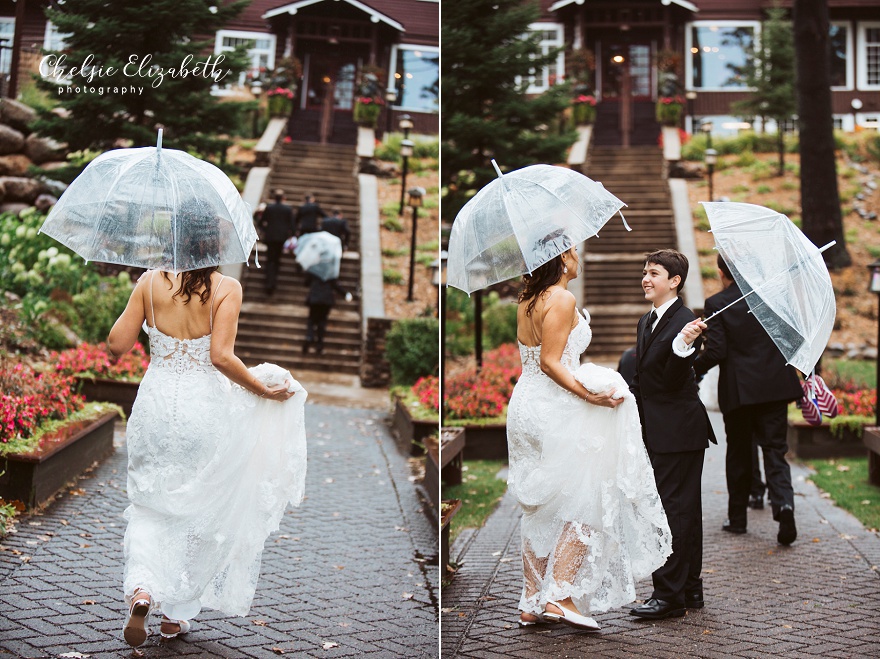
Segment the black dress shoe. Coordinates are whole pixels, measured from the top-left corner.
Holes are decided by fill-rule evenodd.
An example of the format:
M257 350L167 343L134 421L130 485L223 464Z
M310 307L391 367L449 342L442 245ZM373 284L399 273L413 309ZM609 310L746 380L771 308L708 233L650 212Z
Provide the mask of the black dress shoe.
M726 520L722 527L723 530L730 533L739 534L744 534L748 531L745 525L734 524L729 521L731 520Z
M703 590L701 589L694 591L685 593L685 606L689 609L699 609L704 607L704 601Z
M686 608L680 604L676 604L663 600L651 598L643 604L631 609L630 614L640 618L653 619L663 619L671 617L683 617L686 613Z
M783 545L789 545L795 541L797 537L797 532L794 517L794 510L790 505L785 505L781 507L777 516L779 523L779 528L777 538L778 542Z
M764 508L764 503L763 496L750 496L749 500L748 507L755 510L760 510Z

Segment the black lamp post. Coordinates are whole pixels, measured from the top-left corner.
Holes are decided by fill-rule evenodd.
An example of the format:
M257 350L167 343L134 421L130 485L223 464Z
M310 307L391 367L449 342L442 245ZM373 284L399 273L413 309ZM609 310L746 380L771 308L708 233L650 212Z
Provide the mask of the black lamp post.
M447 251L442 250L439 258L435 260L430 264L432 285L438 288L438 317L439 319L441 308L441 296L445 290L446 268Z
M877 393L877 402L875 412L875 421L877 426L880 427L880 258L867 265L870 275L868 290L878 296L878 353L876 365L875 389ZM880 484L880 456L874 450L869 450L869 481L874 484Z
M410 302L414 301L413 293L414 285L415 256L416 252L418 208L422 206L425 189L420 187L415 187L408 190L409 198L409 202L412 212L412 223L409 270L409 277L407 301Z
M385 93L386 109L386 124L385 133L387 134L391 132L392 114L393 116L392 108L397 99L397 90L394 88L388 88Z
M489 283L488 278L491 268L486 264L479 260L475 260L468 264L467 268L470 274L468 278L469 284L473 285L476 289L473 294L474 304L474 333L476 366L478 373L481 369L483 364L483 324L482 320L483 306L483 289L487 287Z
M703 122L700 128L705 133L707 142L707 147L705 151L705 160L707 167L709 191L709 202L714 200L713 186L714 168L717 161L717 151L712 148L711 132L713 128L713 122Z
M694 103L698 95L696 91L692 90L688 90L685 94L685 96L687 103L687 113L690 118L691 122L691 130L693 133L694 127Z
M403 114L399 122L399 126L403 133L403 139L401 143L400 151L402 159L402 174L401 189L399 211L398 215L402 217L403 213L406 187L406 180L408 172L408 159L413 155L414 143L409 138L409 133L414 125L409 114Z
M258 121L260 109L259 101L262 89L262 82L259 80L253 80L251 88L251 92L257 101L252 118L252 131L254 139L259 137L258 130Z

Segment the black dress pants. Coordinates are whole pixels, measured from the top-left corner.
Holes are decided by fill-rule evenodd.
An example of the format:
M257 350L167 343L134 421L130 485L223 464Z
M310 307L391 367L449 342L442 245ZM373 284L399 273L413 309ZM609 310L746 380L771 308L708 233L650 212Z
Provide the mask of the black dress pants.
M748 499L752 484L752 458L750 451L754 440L762 450L766 482L774 517L783 505L794 507L794 496L789 465L784 457L787 451L787 404L784 400L743 406L725 414L724 419L727 442L726 473L729 498L728 514L731 524L746 527Z
M274 291L277 285L277 281L280 267L280 262L283 249L284 241L266 241L267 248L265 290L268 292Z
M657 569L652 575L654 589L652 597L683 606L685 593L701 589L702 543L701 478L705 450L669 453L657 453L649 452L659 496L664 507L672 534L672 544L673 552L664 565Z
M327 320L333 305L321 304L309 304L309 313L307 325L307 334L306 341L309 343L317 342L318 346L323 346L325 333L327 325Z

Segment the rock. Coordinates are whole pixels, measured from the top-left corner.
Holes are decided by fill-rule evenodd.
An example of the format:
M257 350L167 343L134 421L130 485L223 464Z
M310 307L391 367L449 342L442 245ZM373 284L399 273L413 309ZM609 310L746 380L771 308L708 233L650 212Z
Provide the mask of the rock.
M20 302L21 298L17 295L9 291L4 291L5 298L8 303L13 304Z
M59 142L51 138L41 137L33 133L27 137L25 144L25 153L34 163L39 164L50 161L57 161L64 158L67 145Z
M359 168L359 173L371 174L377 176L390 178L399 175L400 171L395 163L387 163L370 158L361 160Z
M55 196L44 193L38 196L34 202L34 206L41 212L48 212L50 208L57 203L57 199Z
M853 350L849 350L846 354L847 359L853 359L851 360L859 359L861 355L861 351L857 349L851 349Z
M52 109L51 113L61 118L65 119L70 117L71 112L67 109L59 106Z
M6 98L3 98L0 102L0 119L4 123L26 134L30 132L29 125L38 118L37 112L32 108L18 101Z
M864 194L860 193L855 196L856 201L857 200L860 201L864 201L865 197Z
M65 161L48 161L50 162L45 162L40 165L41 169L48 171L53 171L67 167L69 163Z
M24 210L31 207L29 204L21 203L4 203L0 205L0 214L5 213L12 213L17 216Z
M867 187L872 190L876 190L877 188L877 183L873 180L868 180L866 184Z
M19 152L23 149L25 142L25 138L22 133L6 125L0 124L0 155L10 154Z
M866 347L862 352L863 358L867 360L876 360L878 356L878 349L871 347Z
M0 176L23 176L27 174L29 168L33 163L25 156L21 154L12 154L0 156Z
M68 184L58 180L43 178L42 181L44 191L58 197L66 191Z
M869 220L874 220L878 217L876 212L869 212L867 215L866 219Z
M20 177L2 176L0 180L5 186L6 194L6 200L14 202L23 202L31 205L38 195L45 191L45 185L40 181L35 179Z

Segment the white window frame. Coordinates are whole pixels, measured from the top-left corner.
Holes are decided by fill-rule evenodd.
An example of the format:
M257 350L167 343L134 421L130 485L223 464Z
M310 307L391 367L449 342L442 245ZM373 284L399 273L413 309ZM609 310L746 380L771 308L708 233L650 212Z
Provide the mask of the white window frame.
M222 46L224 37L255 40L266 39L270 40L266 68L270 70L275 68L275 54L277 46L277 40L276 35L265 32L243 31L221 29L217 31L215 38L214 54L219 55L226 52L232 52L232 48ZM249 67L246 71L241 74L237 83L239 86L244 85L245 78L247 71L252 71L254 67ZM226 90L219 88L216 93L223 95L224 91L229 91L230 85L226 85ZM249 49L249 54L256 49Z
M65 37L70 36L66 33L61 33L53 23L47 20L45 27L43 43L43 49L52 52L62 51L66 46Z
M388 87L393 90L397 89L396 81L398 52L401 50L420 51L436 53L440 53L440 48L436 46L429 46L413 44L400 43L402 44L392 44L390 60L388 80L389 81ZM402 106L395 100L395 104L391 106L396 110L425 113L431 113L423 108ZM438 99L438 110L439 108L439 97Z
M543 40L540 42L542 46L546 44L554 48L560 48L564 46L564 26L562 23L550 22L537 22L529 25L529 33L555 30L557 34L557 39L552 42ZM549 74L547 68L542 68L540 72L536 71L534 76L530 76L532 80L527 89L527 93L532 94L540 94L550 89ZM557 70L557 80L564 80L565 76L565 55L564 51L560 51L557 56L556 66ZM521 84L521 79L517 79L517 83ZM535 83L540 78L540 84Z
M692 27L752 27L754 31L755 47L759 47L761 35L761 22L748 20L710 20L708 21L694 21L686 24L685 39L685 86L687 90L710 92L735 92L754 91L749 87L738 87L734 88L722 87L695 87L693 83L693 72L692 52L693 44Z
M830 25L846 28L847 32L846 45L846 81L845 86L832 86L831 89L838 91L853 91L854 70L853 63L853 27L851 21L831 21Z
M858 24L858 39L857 68L857 88L860 90L880 90L880 84L876 84L872 85L868 84L867 55L866 33L868 28L880 28L880 21L860 21Z
M7 44L7 48L2 51L3 56L7 61L9 70L4 71L0 70L4 75L9 74L11 70L12 53L10 49L12 45L11 39ZM0 23L10 24L13 26L13 30L9 37L14 35L15 17L0 17Z

